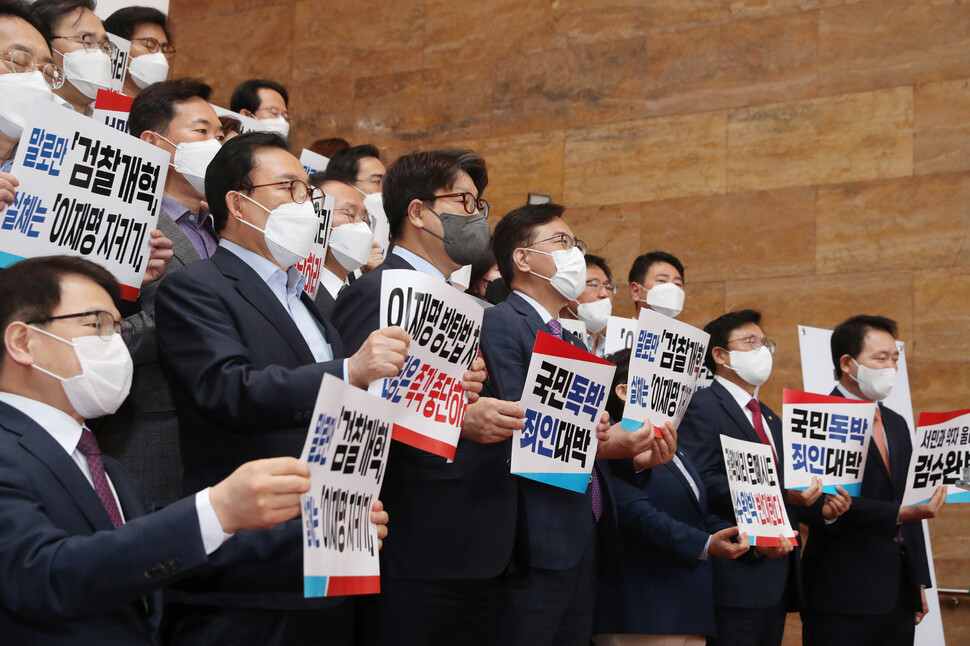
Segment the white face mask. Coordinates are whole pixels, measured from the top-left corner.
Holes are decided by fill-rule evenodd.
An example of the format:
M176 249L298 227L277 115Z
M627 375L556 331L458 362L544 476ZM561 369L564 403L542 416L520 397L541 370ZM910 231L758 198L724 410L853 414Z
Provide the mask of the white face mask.
M894 386L897 370L892 368L874 369L860 364L852 359L858 368L857 377L850 374L851 378L857 382L864 397L871 401L880 401L888 397Z
M170 164L176 172L182 175L201 196L205 197L205 175L209 164L222 147L217 139L208 139L200 141L186 142L175 144L160 134L155 134L176 148L173 162Z
M587 331L591 334L597 334L605 328L612 313L612 302L608 297L591 302L578 304L576 316L585 323Z
M766 346L762 346L756 350L748 351L729 351L731 364L724 367L734 370L744 381L753 386L759 386L766 382L770 376L773 362L771 353Z
M320 225L320 220L315 211L312 202L308 200L300 204L289 202L270 210L244 194L240 193L242 197L252 202L269 213L265 228L261 229L244 220L239 220L246 225L263 232L267 246L277 263L285 269L305 260L309 256Z
M41 372L59 380L68 399L75 411L85 419L92 419L115 413L128 395L132 381L133 365L131 356L120 334L113 334L108 342L96 336L82 336L69 341L30 325L30 328L72 346L82 369L82 374L65 379L36 365L32 366Z
M157 52L138 56L132 58L129 67L128 72L136 86L143 89L154 83L165 81L167 77L169 69L169 63L163 52Z
M661 283L656 285L647 291L645 302L650 308L659 313L672 318L676 318L682 311L685 300L685 293L683 289L674 283Z
M260 120L263 126L267 128L267 130L281 134L284 138L288 138L289 124L283 116L278 116L267 119L262 119Z
M528 250L553 257L556 267L556 274L550 278L533 271L534 275L547 280L560 294L570 301L576 300L586 287L586 266L585 257L578 247L574 247L570 250L559 249L551 253L533 249Z
M63 67L67 80L85 96L91 99L96 99L98 89L109 90L112 81L111 58L101 50L90 52L80 49L63 54Z
M374 224L374 238L383 250L387 250L390 241L389 222L384 210L382 194L381 192L365 195L364 200L365 207L369 215L373 218Z
M0 131L9 138L20 139L31 105L36 97L42 97L57 103L66 103L52 92L46 81L42 72L36 70L28 74L20 74L14 73L0 74Z
M374 238L373 233L366 222L344 224L333 229L329 243L329 248L335 258L343 268L353 272L368 261Z

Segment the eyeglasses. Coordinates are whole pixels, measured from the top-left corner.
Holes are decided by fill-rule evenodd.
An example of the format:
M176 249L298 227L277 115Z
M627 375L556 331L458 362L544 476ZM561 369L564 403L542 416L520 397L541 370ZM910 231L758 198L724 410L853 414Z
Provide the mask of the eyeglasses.
M5 62L14 74L28 74L34 71L41 71L50 88L56 90L63 86L65 79L65 74L60 67L52 63L37 64L29 53L21 51L5 51L0 53L0 62Z
M261 107L254 111L254 114L263 111L268 112L273 118L282 117L288 122L290 121L290 113L286 110L281 110L275 107Z
M602 282L597 279L591 279L586 281L586 286L594 290L594 291L598 291L601 289L605 289L615 295L616 293L616 287L614 283L610 282Z
M581 253L585 254L587 247L585 242L574 237L568 235L563 232L561 232L548 238L537 241L531 244L530 246L552 241L561 245L562 249L567 251L571 250L575 247L580 249Z
M87 317L93 317L92 321L85 324L97 328L97 336L103 340L110 340L114 334L120 333L124 339L130 338L130 323L124 320L120 321L116 319L109 312L101 310L96 310L50 317L25 322L30 325L47 323L51 321L74 318Z
M356 179L354 183L364 183L373 184L381 187L385 176L381 175L381 176L366 178L360 178Z
M271 186L287 186L293 201L298 204L304 203L308 198L312 200L320 193L319 189L311 187L301 180L295 179L293 180L285 180L257 185L251 187L250 192L257 188Z
M167 42L163 44L156 39L151 37L141 37L137 38L132 38L131 41L142 41L145 48L151 53L156 53L160 51L164 54L166 58L170 60L174 57L176 50L174 46Z
M64 39L83 44L85 51L93 53L100 50L110 57L114 57L118 49L116 45L107 39L103 41L98 41L95 35L89 33L78 36L54 36L53 39Z
M489 212L489 205L487 201L476 197L472 194L467 192L451 193L453 194L434 195L426 201L432 201L449 198L460 198L467 214L474 214L477 210L487 217Z
M751 350L756 350L762 347L767 347L770 353L774 353L776 346L775 342L767 339L762 339L753 335L748 337L729 340L728 344L735 342L748 345Z
M373 230L374 226L374 220L367 212L346 207L332 209L334 214L341 214L349 219L350 223L354 223L354 224L362 222L367 223L369 227Z

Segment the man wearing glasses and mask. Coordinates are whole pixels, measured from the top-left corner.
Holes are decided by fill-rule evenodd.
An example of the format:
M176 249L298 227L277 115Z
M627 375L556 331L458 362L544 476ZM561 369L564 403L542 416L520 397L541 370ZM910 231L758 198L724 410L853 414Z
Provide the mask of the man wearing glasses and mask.
M55 62L65 71L67 83L55 91L81 114L89 114L90 105L96 99L98 89L109 89L111 81L111 61L118 48L108 40L106 31L100 19L94 14L95 0L38 0L31 7L32 15L46 27L48 40Z
M142 90L154 83L166 80L170 62L174 57L176 51L169 35L166 16L155 8L134 6L120 9L116 11L104 21L104 27L108 32L131 42L130 58L123 89L124 94L136 98Z
M273 81L260 79L248 79L235 88L230 98L230 110L239 114L260 120L267 129L282 135L285 139L288 135L290 126L290 114L288 110L288 93L285 87Z
M584 290L577 298L566 305L560 312L560 318L577 320L582 323L583 329L582 337L588 339L589 351L599 357L604 356L606 327L612 312L612 307L616 289L609 266L602 257L592 254L585 254L587 277Z

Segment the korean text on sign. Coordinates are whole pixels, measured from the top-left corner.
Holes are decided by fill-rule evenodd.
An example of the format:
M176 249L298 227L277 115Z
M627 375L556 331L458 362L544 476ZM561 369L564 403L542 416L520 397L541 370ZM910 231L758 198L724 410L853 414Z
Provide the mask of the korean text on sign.
M957 486L958 481L966 480L965 473L970 467L970 409L942 413L920 413L902 505L918 504L927 501L939 486L947 486L946 502L970 502L970 492Z
M326 255L331 230L332 214L335 203L333 196L326 196L314 200L314 209L319 220L317 233L312 246L310 255L303 261L295 265L305 278L304 290L311 298L315 298L317 291L320 287L320 279Z

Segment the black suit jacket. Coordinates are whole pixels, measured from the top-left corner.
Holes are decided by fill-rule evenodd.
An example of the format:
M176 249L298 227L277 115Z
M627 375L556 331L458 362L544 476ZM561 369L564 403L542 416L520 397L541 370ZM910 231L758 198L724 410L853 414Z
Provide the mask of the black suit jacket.
M931 585L921 522L897 523L900 504L903 496L912 449L911 436L905 420L891 409L879 404L889 455L892 474L888 472L874 441L870 442L860 496L853 498L851 508L833 524L814 529L804 551L806 607L825 612L867 615L888 613L896 604L902 586L912 603L914 611L921 608L919 585ZM830 394L841 397L841 392L836 389Z
M6 644L152 644L161 614L161 588L193 572L207 561L201 538L194 498L183 499L151 515L134 481L117 462L105 455L103 463L116 491L126 523L116 530L94 489L68 453L41 426L16 409L0 401L0 518L0 578L0 635Z
M700 473L706 489L711 513L734 525L736 521L724 465L720 435L760 443L752 424L729 391L716 380L707 388L695 393L678 430L678 444L690 457ZM765 608L774 605L788 591L789 610L797 610L800 605L800 548L796 547L787 557L769 558L751 551L737 560L713 559L715 606L749 608ZM780 450L783 445L781 420L763 401L760 406L775 445ZM778 473L784 495L784 454L778 452ZM796 530L802 513L788 506L789 519Z
M446 459L398 442L392 442L381 498L393 519L393 539L386 541L381 552L382 575L410 579L479 579L495 577L502 573L510 561L515 531L516 502L515 485L508 466L510 445L509 441L483 445L461 439L454 460L450 465ZM402 257L389 253L383 264L359 278L340 293L335 306L334 323L345 341L349 353L355 352L372 332L380 327L380 298L382 275L388 269L414 269Z
M318 364L294 322L263 280L238 257L221 246L211 258L194 264L165 279L158 291L156 310L159 357L169 379L179 416L185 492L195 491L219 482L246 461L263 458L300 455L322 378L325 372L343 378L343 347L335 329L323 318L305 293L302 300L330 342L335 360ZM220 561L233 560L232 568L219 568L193 580L194 588L219 595L219 603L260 607L303 606L299 518L272 529L238 534L220 550Z
M524 478L518 478L520 513L520 540L524 548L520 555L530 566L554 570L567 570L578 564L594 530L599 530L601 564L603 573L614 574L619 566L619 536L613 500L610 470L601 460L594 467L599 474L604 499L604 515L597 524L592 513L592 487L582 494ZM481 349L489 372L486 394L510 401L520 401L538 330L547 331L547 327L535 309L514 291L506 301L484 311ZM564 330L563 339L584 350L586 345Z

